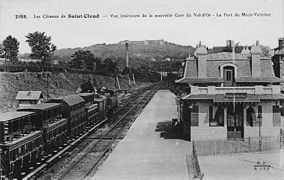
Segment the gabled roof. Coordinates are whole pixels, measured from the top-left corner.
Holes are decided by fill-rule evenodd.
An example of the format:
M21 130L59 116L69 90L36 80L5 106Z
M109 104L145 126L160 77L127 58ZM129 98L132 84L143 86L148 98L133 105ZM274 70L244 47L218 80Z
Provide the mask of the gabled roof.
M1 121L3 122L16 119L19 118L24 117L35 114L35 112L19 112L16 111L12 112L8 112L0 114L0 123Z
M66 103L69 106L73 106L80 103L85 102L84 99L77 94L73 95L72 95L61 97L47 101L50 102L58 102L62 101Z
M42 98L43 98L42 92L40 91L19 91L16 97L16 100L38 100Z

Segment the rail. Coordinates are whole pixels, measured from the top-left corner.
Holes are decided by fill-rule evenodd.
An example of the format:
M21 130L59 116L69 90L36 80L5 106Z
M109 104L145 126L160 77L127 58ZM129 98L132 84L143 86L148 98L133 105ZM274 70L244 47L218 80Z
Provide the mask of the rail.
M59 164L63 157L70 156L70 155L75 148L80 144L81 144L93 134L101 127L107 123L110 122L110 119L104 119L104 120L97 124L76 140L75 141L68 144L60 150L56 154L42 162L40 166L35 168L32 172L30 172L24 177L21 178L23 179L36 179L54 167L59 161ZM148 89L158 85L159 84L155 84L153 85L147 86L138 90L126 100L123 101L123 104L119 104L119 108L118 106L115 111L116 114L123 113L124 109L131 105L131 102L135 102L133 101L138 98L136 97L144 91Z

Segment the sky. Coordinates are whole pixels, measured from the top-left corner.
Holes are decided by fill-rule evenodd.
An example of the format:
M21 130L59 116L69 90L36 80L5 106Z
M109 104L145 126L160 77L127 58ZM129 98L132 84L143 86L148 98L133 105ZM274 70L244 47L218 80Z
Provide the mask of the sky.
M52 43L56 45L58 49L67 48L83 47L101 43L116 43L123 40L140 40L159 39L183 45L190 45L195 46L200 40L202 44L209 47L225 45L226 40L231 39L243 45L253 45L258 39L261 44L269 46L273 48L277 47L279 37L284 37L284 0L177 0L67 0L0 0L0 40L1 42L9 35L15 36L20 43L20 53L30 53L30 48L26 42L25 36L29 33L37 31L44 32L52 38ZM99 18L68 18L69 13L71 15L99 15ZM139 15L140 17L133 18L112 18L110 14L121 15ZM193 13L208 13L211 17L195 17ZM149 14L153 15L172 15L172 17L149 17ZM184 14L185 17L175 17L175 14ZM242 16L242 13L253 14L253 16ZM58 18L43 18L47 16L58 16ZM262 13L264 16L254 16L255 13ZM15 18L25 14L27 18ZM235 13L241 14L239 17L234 17ZM217 18L217 13L222 16ZM186 13L192 16L186 17ZM147 17L142 17L143 13ZM65 18L60 17L65 14Z

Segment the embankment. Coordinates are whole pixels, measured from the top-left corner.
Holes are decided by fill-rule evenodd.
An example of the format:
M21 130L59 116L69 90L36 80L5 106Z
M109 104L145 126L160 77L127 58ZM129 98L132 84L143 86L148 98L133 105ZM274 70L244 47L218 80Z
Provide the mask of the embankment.
M104 86L112 90L115 86L115 80L113 77L101 76L87 75L71 73L59 73L55 74L49 73L47 76L47 73L21 72L17 73L0 72L0 112L4 112L8 111L15 110L17 105L16 96L18 91L27 91L34 90L43 92L44 98L47 98L47 92L50 98L51 98L73 94L77 91L81 84L88 79L91 79L97 87L103 87ZM128 79L120 79L120 85L122 89L128 88ZM137 86L145 85L145 83L141 83L137 82Z

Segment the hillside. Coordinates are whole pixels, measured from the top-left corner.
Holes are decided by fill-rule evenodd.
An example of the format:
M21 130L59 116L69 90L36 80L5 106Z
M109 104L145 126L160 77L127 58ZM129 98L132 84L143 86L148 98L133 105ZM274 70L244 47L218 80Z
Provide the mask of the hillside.
M0 72L0 112L4 112L8 111L15 110L17 104L15 98L18 91L23 90L23 91L36 90L42 91L45 99L47 96L47 81L46 76L40 73L4 73ZM49 83L48 84L49 90L48 90L50 98L57 97L72 94L74 94L80 85L84 80L89 78L93 80L94 83L101 87L104 86L110 88L108 89L113 89L115 84L114 78L110 77L100 76L84 75L80 74L64 73L57 74L49 74L48 79ZM120 81L121 88L128 88L128 80L124 79ZM145 84L137 82L138 86Z
M178 59L183 59L187 57L189 53L194 51L194 48L191 46L183 46L161 40L154 40L150 41L129 41L129 56L132 60L137 58L151 61L155 61L164 60L165 58ZM88 50L92 52L95 56L103 59L108 58L116 58L121 57L125 58L125 42L127 41L123 41L115 44L98 44L82 48L66 49L60 49L55 52L55 57L62 60L69 61L72 55L75 51L82 50Z
M118 69L121 71L123 70L126 64L125 59L126 54L126 50L125 43L128 42L129 44L129 63L130 67L137 69L140 67L145 67L149 68L154 71L161 71L166 69L172 71L178 71L181 66L174 63L186 59L189 55L193 53L195 49L191 46L184 46L172 43L162 40L146 40L144 41L122 41L115 44L98 44L84 47L61 49L56 50L54 54L54 59L67 63L71 61L72 57L71 57L76 51L81 50L88 50L92 52L94 56L103 60L109 58L117 62ZM29 59L29 54L21 54L18 58ZM171 62L166 64L162 62Z

